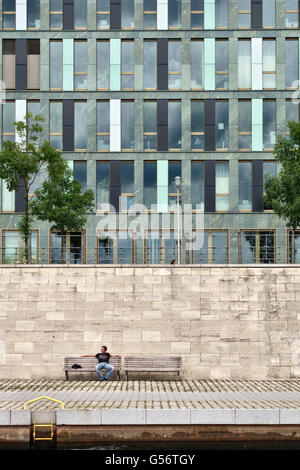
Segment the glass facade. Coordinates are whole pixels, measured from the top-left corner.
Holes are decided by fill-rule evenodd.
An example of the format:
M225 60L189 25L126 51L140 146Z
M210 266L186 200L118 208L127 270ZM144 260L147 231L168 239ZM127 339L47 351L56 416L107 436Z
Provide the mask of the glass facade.
M294 241L284 223L263 200L267 176L279 173L273 152L278 134L288 137L287 120L299 120L299 104L292 99L299 86L299 2L292 0L210 0L145 0L141 2L126 0L112 2L108 0L74 1L52 0L48 2L0 0L2 21L1 76L6 88L6 100L1 107L0 132L1 150L7 142L19 142L14 122L23 118L26 111L43 116L44 129L38 145L46 138L69 161L83 192L88 188L94 191L97 214L89 213L86 232L48 234L47 241L38 235L35 242L49 252L49 262L91 262L91 256L85 252L85 245L92 247L99 263L134 262L171 262L179 254L176 228L178 212L175 178L180 176L179 207L190 207L192 226L198 234L197 224L203 214L203 246L194 253L181 242L182 261L195 263L282 262L290 261L291 243L295 244L298 259L300 227ZM131 217L136 204L153 225L149 239L142 243L125 235L122 227L118 234L97 234L96 225L110 212L116 211L116 222L126 210ZM19 209L18 195L8 191L4 183L0 182L2 218L0 234L15 228ZM20 250L18 234L14 233L5 243L10 251L13 244ZM44 233L49 229L41 223L38 229ZM183 216L183 239L186 234ZM169 235L164 223L170 224ZM4 218L7 211L12 218Z

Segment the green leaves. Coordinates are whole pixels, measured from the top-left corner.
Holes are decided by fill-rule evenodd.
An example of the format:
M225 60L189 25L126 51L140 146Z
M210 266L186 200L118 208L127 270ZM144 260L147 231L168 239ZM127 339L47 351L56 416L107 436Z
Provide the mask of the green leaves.
M275 213L279 215L286 223L288 227L295 229L300 225L300 122L289 121L288 126L290 133L289 139L279 135L277 141L274 152L275 159L281 166L278 177L267 177L266 182L266 196L263 201L271 206Z
M73 178L73 172L67 168L65 161L65 170L62 176L58 178L50 176L49 178L36 193L36 199L30 203L31 213L41 220L52 222L51 230L68 231L78 231L82 230L86 223L87 219L86 213L94 209L94 195L92 190L88 190L81 194L81 184Z

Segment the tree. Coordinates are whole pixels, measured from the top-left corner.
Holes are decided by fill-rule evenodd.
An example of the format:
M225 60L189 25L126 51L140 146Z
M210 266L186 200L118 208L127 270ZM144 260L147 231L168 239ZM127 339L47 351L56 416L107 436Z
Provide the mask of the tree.
M62 176L58 178L49 173L49 177L35 193L35 199L30 203L30 207L32 215L44 221L48 221L52 223L51 230L56 230L61 232L68 231L81 231L86 223L87 219L86 213L93 210L94 206L94 195L93 191L89 189L82 193L81 190L81 183L74 179L73 172L68 167L66 162L64 162L65 166Z
M15 142L8 141L4 143L4 148L0 155L0 178L5 181L9 191L14 191L23 186L25 212L19 223L19 229L24 238L25 251L24 256L26 264L30 261L30 251L29 246L30 234L33 218L30 212L30 202L34 196L30 196L31 190L39 174L46 170L54 179L61 176L64 171L64 161L61 153L56 150L46 140L39 148L40 135L43 129L41 124L44 120L39 114L34 117L31 113L27 113L24 121L18 121L14 123L17 137Z
M292 229L292 263L295 263L295 232L300 223L300 122L288 121L289 138L279 135L273 152L277 163L281 165L279 175L276 177L267 176L265 185L266 189L266 195L263 200L271 206L275 213L284 220L287 226Z

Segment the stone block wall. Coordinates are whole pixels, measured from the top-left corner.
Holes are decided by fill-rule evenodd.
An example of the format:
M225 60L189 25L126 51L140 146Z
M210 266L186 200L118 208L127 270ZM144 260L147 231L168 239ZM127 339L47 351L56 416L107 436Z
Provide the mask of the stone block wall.
M21 378L47 378L64 379L63 358L67 356L97 353L102 344L107 345L111 354L132 355L181 355L183 360L183 378L210 379L277 379L296 378L300 377L300 267L287 265L249 266L242 265L210 266L69 266L48 265L38 266L15 266L1 265L0 270L0 379ZM164 375L175 380L175 374ZM96 378L95 374L88 374L88 378ZM161 377L152 373L152 378Z

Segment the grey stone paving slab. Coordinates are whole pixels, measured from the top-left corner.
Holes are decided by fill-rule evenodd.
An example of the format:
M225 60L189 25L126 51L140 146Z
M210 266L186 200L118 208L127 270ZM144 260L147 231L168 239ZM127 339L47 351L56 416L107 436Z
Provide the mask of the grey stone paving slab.
M103 409L102 412L102 425L120 425L124 424L133 425L144 425L146 422L146 410L132 409Z
M160 410L146 409L146 424L190 424L191 420L190 414L190 410L186 409L176 409L178 410L170 409L158 409Z
M57 425L100 425L102 421L101 416L102 410L57 410L56 413L56 421Z
M31 414L30 410L11 410L10 423L12 425L30 425L31 423Z
M233 409L191 409L191 424L235 424L235 410Z
M300 426L300 409L282 409L278 410L281 412L279 414L280 418L280 424L299 424Z
M275 424L279 424L279 409L236 409L236 424L242 424L240 425L251 424L263 424L268 425Z
M10 425L10 411L6 410L0 410L0 426L5 426Z

